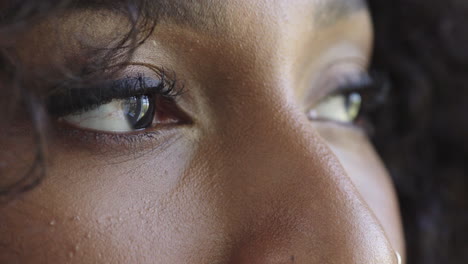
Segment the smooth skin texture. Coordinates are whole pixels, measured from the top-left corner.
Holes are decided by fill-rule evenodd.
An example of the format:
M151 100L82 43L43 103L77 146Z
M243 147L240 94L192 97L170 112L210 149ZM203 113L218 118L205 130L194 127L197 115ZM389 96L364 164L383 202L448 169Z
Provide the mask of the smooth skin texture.
M162 19L149 39L139 48L122 76L138 72L154 75L144 64L171 69L184 84L186 90L177 102L192 120L191 124L162 128L147 137L107 135L81 131L56 133L50 143L51 161L46 179L41 185L0 209L0 263L346 263L397 263L396 250L405 255L398 207L390 178L363 131L357 127L325 121L309 121L305 112L334 89L323 84L346 73L365 69L371 52L372 32L368 12L360 0L231 0L226 1L200 1L185 22L170 14ZM85 35L90 44L101 44L123 23L119 15L93 10L77 10L59 19L52 19L32 29L18 49L23 61L31 69L52 68L53 63L81 57L73 32ZM11 127L14 137L0 140L20 152L31 146L24 124ZM93 26L82 27L83 20ZM58 42L67 44L54 49Z

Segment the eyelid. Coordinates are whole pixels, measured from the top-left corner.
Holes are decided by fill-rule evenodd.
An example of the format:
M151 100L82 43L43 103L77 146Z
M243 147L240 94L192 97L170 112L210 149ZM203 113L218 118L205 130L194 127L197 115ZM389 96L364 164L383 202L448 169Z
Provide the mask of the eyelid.
M355 76L347 76L342 78L342 79L336 87L335 89L330 92L328 96L330 96L342 94L347 94L364 90L371 88L374 86L374 82L371 76L366 72L361 72L363 73L360 73Z
M366 117L372 112L382 105L386 100L390 87L388 79L382 74L373 73L371 74L365 74L355 78L348 80L338 87L331 93L307 110L307 116L312 121L323 121L335 123L343 125L355 126L359 122L359 127L364 127L364 130L370 131L369 129ZM330 104L340 99L350 101L343 101L343 107L347 108L347 113L336 110L330 109ZM352 112L354 108L357 103L358 111ZM337 110L342 108L333 108ZM326 109L328 105L328 112ZM355 94L357 97L353 97ZM352 99L357 98L357 100Z
M339 93L345 87L355 78L360 78L367 73L366 67L360 59L343 59L327 65L315 75L313 80L309 85L308 92L305 93L304 102L303 106L308 109L319 103L326 98L331 95Z
M141 76L135 77L128 77L124 79L105 81L86 87L65 87L57 89L47 97L47 107L50 114L56 117L60 117L82 111L91 110L99 106L110 102L115 99L122 99L134 96L138 96L148 94L155 95L159 95L167 97L174 97L178 95L175 89L175 81L169 81L163 76L159 79L155 79Z

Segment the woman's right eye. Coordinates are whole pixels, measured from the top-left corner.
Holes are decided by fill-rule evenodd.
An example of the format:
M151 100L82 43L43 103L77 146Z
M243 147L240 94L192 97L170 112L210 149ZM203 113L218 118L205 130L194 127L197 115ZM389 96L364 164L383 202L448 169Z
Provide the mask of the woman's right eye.
M114 133L126 133L145 129L150 127L155 122L156 106L156 102L152 95L143 95L141 96L134 96L124 99L115 99L108 103L97 107L91 110L81 112L75 114L71 114L61 118L61 120L76 127L86 129L103 132Z

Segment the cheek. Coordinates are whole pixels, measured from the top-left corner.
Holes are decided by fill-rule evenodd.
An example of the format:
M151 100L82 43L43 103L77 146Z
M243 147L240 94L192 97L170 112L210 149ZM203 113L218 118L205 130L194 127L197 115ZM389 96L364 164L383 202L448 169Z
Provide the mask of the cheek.
M184 222L193 222L184 215L176 214L175 207L183 211L188 202L178 200L175 194L190 159L190 143L186 140L176 140L170 147L151 149L134 157L121 150L126 155L116 155L109 152L95 152L91 154L76 146L72 148L56 145L52 147L54 155L47 177L40 187L24 194L20 198L0 211L0 245L8 245L8 250L0 250L0 263L11 263L19 258L25 262L36 260L40 262L52 259L58 263L74 262L85 263L95 263L103 261L114 263L148 263L140 258L165 255L172 250L163 246L179 241L195 245L195 241L187 241L177 235L184 229Z
M355 186L364 200L379 220L393 245L397 249L403 252L403 238L398 205L396 196L393 184L389 175L374 149L369 140L363 132L351 128L339 127L339 125L328 124L317 124L319 133L325 140L333 152L337 157Z

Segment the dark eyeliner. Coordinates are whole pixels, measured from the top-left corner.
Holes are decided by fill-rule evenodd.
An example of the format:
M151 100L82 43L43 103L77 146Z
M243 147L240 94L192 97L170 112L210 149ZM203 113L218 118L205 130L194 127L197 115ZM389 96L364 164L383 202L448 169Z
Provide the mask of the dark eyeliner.
M174 90L175 82L168 82L165 78L157 79L139 76L140 77L129 77L124 79L104 81L85 87L74 88L64 87L58 88L46 98L47 107L49 114L56 117L60 117L80 112L92 110L115 99L125 99L133 96L152 95L159 95L167 97L173 97L177 94Z

